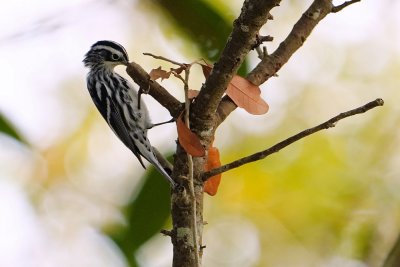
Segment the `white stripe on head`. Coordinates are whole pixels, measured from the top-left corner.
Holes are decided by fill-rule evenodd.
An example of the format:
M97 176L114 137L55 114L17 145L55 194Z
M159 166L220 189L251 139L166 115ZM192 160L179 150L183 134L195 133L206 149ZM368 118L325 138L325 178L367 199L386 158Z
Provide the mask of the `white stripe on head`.
M103 40L104 41L99 41L92 45L91 50L92 51L98 50L102 50L103 49L109 51L110 53L117 54L119 57L128 59L129 61L128 55L124 47L121 45L113 41Z

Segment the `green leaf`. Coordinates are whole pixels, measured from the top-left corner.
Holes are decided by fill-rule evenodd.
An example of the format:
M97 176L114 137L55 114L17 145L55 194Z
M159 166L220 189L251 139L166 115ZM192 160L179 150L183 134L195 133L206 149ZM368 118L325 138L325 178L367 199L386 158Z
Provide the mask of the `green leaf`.
M175 24L175 26L178 28L197 44L203 55L212 60L216 60L225 44L227 38L232 28L222 16L211 7L208 3L198 0L174 1L176 0L152 0L157 3Z
M138 266L135 257L135 253L139 247L155 235L158 234L169 218L170 214L170 189L169 184L152 166L144 178L144 183L137 194L133 201L126 207L125 212L128 225L122 230L112 234L110 236L120 248L126 257L131 266Z
M4 115L0 113L0 132L8 136L21 142L22 143L27 144L26 142L21 136L12 124L8 119L6 119Z
M221 53L232 30L232 21L228 21L216 10L207 1L195 0L175 1L177 0L153 0L153 2L160 6L169 19L193 42L195 43L204 57L212 61L217 61ZM246 60L242 65L238 72L241 75L246 75L248 71L247 62Z

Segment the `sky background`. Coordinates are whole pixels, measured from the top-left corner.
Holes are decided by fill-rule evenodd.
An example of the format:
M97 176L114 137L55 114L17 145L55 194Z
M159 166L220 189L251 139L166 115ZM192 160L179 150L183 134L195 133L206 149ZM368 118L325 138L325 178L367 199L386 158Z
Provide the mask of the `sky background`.
M271 106L268 115L255 117L238 109L218 131L216 141L224 162L258 151L297 132L320 123L339 113L362 105L379 97L385 100L385 107L339 123L336 128L323 135L280 152L281 162L276 156L269 162L277 164L257 163L224 177L220 194L205 203L209 224L205 232L205 240L209 240L203 266L292 266L298 260L309 266L377 266L396 237L399 228L398 195L400 158L397 154L400 141L397 132L399 122L400 26L400 3L396 1L378 1L364 0L338 13L330 15L320 23L302 47L275 77L262 86L262 95ZM141 54L147 52L169 57L177 61L190 62L200 57L197 47L181 37L179 32L155 6L134 1L84 1L17 0L0 2L0 73L2 84L0 91L0 110L18 129L31 146L27 147L4 136L0 136L0 267L61 266L127 266L122 255L115 246L100 230L105 225L124 221L119 209L126 204L144 172L131 154L108 129L95 110L86 89L85 78L87 72L82 63L83 56L97 40L114 40L124 45L131 59L149 71L162 63ZM296 221L296 207L286 213L280 212L287 204L277 205L291 199L302 207L299 199L316 197L316 185L300 189L303 193L275 197L285 187L273 177L307 177L315 174L319 177L351 177L339 187L363 188L339 199L352 210L346 220L351 221L340 234L351 237L354 229L360 229L358 222L371 224L376 235L373 244L382 243L381 249L372 249L367 259L354 256L352 239L327 237L335 240L334 254L321 255L311 247L324 239L296 232L289 222ZM262 28L262 33L274 36L274 41L267 47L273 52L311 1L284 1L272 13L275 19ZM164 238L152 238L138 253L138 259L145 266L155 267L168 266L172 256L169 241ZM172 124L149 133L153 144L163 152L173 152L177 132ZM212 4L228 18L238 15L242 1L234 1L228 6L221 0ZM146 97L153 122L170 119L168 113L150 97ZM164 85L178 97L183 97L178 81L165 81ZM327 161L338 163L333 172L315 157L324 158L324 150L332 151ZM199 88L202 81L201 71L192 74L191 88ZM299 167L292 170L301 159L304 167L316 169L311 173ZM316 201L327 201L324 205L332 207L335 198L327 200L321 196ZM249 184L245 173L254 173L254 184ZM256 56L253 52L250 56L250 66L258 63ZM357 206L354 196L369 200ZM382 225L377 226L371 218L381 218ZM268 249L274 256L263 256ZM344 221L338 216L336 227ZM305 158L306 147L312 147ZM292 259L285 258L286 253L291 253ZM119 73L124 74L124 68L117 68ZM333 218L338 212L327 213ZM245 250L237 244L247 244ZM282 250L274 251L274 245Z

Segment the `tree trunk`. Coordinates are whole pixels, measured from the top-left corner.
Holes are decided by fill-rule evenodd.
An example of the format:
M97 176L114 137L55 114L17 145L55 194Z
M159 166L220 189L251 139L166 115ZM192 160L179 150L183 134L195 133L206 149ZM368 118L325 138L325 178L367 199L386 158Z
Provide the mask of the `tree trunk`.
M178 179L181 183L179 187L171 193L171 202L173 229L171 233L171 237L173 245L173 267L189 267L200 266L201 258L201 244L203 228L203 183L201 179L201 172L200 168L194 168L194 200L191 191L191 182L188 177L189 170L188 165L187 154L178 143L178 145L174 167L174 177L180 177ZM203 166L202 159L200 158L194 160L194 166ZM196 216L193 216L193 200L196 204ZM197 238L195 237L193 229L194 225L197 231ZM196 218L196 222L194 224L194 218Z

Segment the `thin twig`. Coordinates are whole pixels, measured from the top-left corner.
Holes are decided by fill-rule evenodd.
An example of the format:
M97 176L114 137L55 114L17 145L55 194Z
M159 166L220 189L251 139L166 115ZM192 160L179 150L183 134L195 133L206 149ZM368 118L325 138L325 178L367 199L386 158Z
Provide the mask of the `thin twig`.
M261 60L265 59L264 58L268 56L268 54L266 46L263 46L262 49L259 45L257 48L256 46L256 51L258 55L258 58Z
M271 42L273 41L273 37L269 35L265 36L263 36L257 35L256 38L256 42L253 44L252 49L254 49L258 47L265 42Z
M187 86L187 82L183 77L176 73L172 71L171 73L177 78L183 82L184 86Z
M172 231L167 230L163 229L159 231L161 232L160 233L164 235L164 236L168 236L172 237L172 233L173 235Z
M162 56L158 56L151 53L143 53L143 55L150 56L156 59L158 59L166 61L179 66L182 66L183 64L172 60Z
M332 7L331 13L336 13L340 11L346 7L350 5L361 1L362 0L349 0L351 1L347 1L337 6Z
M196 267L200 267L199 254L198 244L197 223L197 215L196 198L194 186L194 178L193 163L193 159L191 155L187 153L188 164L188 168L189 174L188 173L189 182L190 194L192 198L192 221L193 219L192 230L193 239L195 262L196 260ZM190 109L190 99L188 98L189 86L188 82L189 82L190 65L184 70L185 74L184 84L185 102L185 122L186 126L190 129L190 123L189 119Z
M272 154L277 152L295 142L301 139L324 129L328 129L335 126L338 121L343 119L354 115L363 113L378 106L382 106L385 102L379 98L360 107L342 113L317 126L307 129L280 142L267 149L243 158L239 159L227 164L212 170L203 174L203 180L207 180L209 178L213 176L227 171L236 168L245 164L263 159Z

